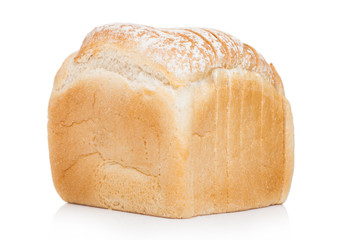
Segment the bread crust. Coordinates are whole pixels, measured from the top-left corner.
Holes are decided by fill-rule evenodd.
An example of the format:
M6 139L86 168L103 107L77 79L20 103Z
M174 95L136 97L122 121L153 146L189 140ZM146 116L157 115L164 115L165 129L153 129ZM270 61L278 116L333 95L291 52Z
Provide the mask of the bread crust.
M236 38L223 32L214 29L192 28L173 28L165 29L133 24L113 24L111 25L106 25L96 28L87 35L75 59L80 62L89 60L88 58L107 48L113 48L131 57L135 63L141 67L148 66L148 70L161 73L169 82L174 87L184 86L191 82L197 81L203 77L207 76L216 68L234 69L238 68L260 74L264 79L270 83L281 93L283 92L283 87L279 76L273 67L267 63L260 53L250 46L241 42Z
M61 197L68 202L119 210L172 218L186 218L199 215L243 210L283 203L286 199L290 188L293 171L294 151L293 122L289 103L285 97L281 81L274 67L268 64L254 49L230 36L216 30L196 29L157 29L139 25L117 24L96 29L86 37L80 50L67 58L56 76L49 106L49 119L48 126L50 157L53 180L56 188ZM110 52L128 60L128 69L134 69L133 79L109 67L116 63L106 57ZM177 59L176 65L170 67L162 60ZM202 62L194 64L195 51L199 51ZM161 51L153 47L168 42L169 46ZM187 71L180 70L180 65L185 65L187 60L191 68ZM157 83L149 84L150 75ZM190 49L174 49L190 45Z

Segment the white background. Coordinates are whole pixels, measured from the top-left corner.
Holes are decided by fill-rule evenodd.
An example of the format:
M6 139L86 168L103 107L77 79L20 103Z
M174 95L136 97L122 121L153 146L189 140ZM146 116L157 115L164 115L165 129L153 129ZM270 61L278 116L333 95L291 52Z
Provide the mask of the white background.
M0 165L0 239L206 239L340 239L340 93L340 34L340 18L338 1L212 1L187 1L183 0L153 1L63 1L0 1L0 134L1 138ZM158 27L208 27L228 32L257 49L269 62L273 62L283 81L287 98L291 101L295 127L295 169L291 191L287 201L284 205L236 213L199 217L186 220L173 220L67 204L60 199L53 186L50 170L47 139L47 106L55 74L63 61L71 53L78 50L85 35L96 26L116 22L123 22L145 24Z

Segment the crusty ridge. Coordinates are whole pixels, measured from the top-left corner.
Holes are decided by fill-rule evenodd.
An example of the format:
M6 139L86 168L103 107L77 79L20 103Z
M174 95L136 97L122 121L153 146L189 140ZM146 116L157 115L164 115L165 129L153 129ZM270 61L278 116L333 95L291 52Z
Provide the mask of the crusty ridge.
M192 28L164 29L132 24L114 24L98 27L88 34L83 43L75 59L76 62L83 62L95 55L103 49L112 48L134 59L135 63L141 66L141 68L148 66L148 72L151 69L156 72L161 72L171 85L175 87L184 86L189 83L199 80L211 73L212 70L217 68L234 69L241 69L256 72L262 76L264 80L270 83L277 89L279 93L283 94L283 87L280 78L272 64L269 65L262 56L253 48L228 34L212 29Z

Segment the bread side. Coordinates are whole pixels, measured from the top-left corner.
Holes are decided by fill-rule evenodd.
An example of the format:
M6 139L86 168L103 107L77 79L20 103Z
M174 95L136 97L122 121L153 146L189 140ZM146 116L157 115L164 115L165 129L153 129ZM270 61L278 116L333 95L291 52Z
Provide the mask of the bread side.
M290 186L293 168L292 129L292 122L290 110L287 106L287 100L278 93L273 86L267 84L259 74L245 71L241 72L220 69L213 72L211 83L204 87L196 89L193 105L192 132L189 160L193 163L193 182L194 193L193 202L195 211L194 215L228 212L243 210L282 203L287 196Z
M185 180L185 161L188 153L186 136L183 132L186 128L182 126L190 119L178 118L177 112L185 109L175 108L177 99L181 97L164 88L156 88L154 92L145 87L136 89L131 87L130 82L121 76L105 70L94 70L86 73L70 87L61 93L52 96L49 107L49 139L51 166L55 185L57 190L64 200L70 202L161 216L168 216L179 217L185 214L186 194L189 190Z

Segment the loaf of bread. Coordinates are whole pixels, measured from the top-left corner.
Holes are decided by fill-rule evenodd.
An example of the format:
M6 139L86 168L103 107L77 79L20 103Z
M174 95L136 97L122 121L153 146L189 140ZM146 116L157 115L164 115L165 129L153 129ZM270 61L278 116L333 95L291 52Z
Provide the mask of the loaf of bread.
M200 28L160 29L140 25L124 24L114 24L96 28L87 35L80 49L66 59L56 76L49 104L48 138L53 181L60 196L67 202L118 210L172 218L186 218L200 215L238 211L283 203L286 199L290 188L293 171L294 146L293 127L290 105L285 96L280 78L272 64L268 64L257 51L233 37L217 30Z

